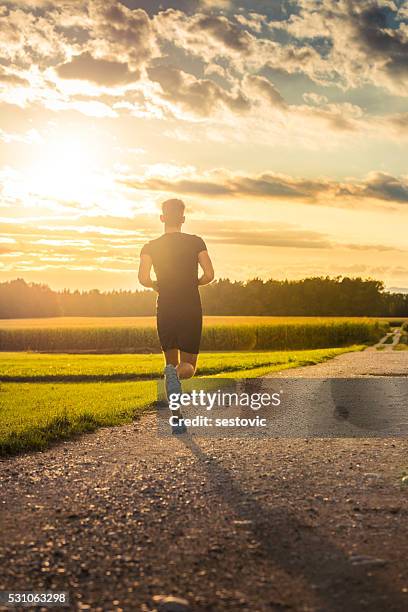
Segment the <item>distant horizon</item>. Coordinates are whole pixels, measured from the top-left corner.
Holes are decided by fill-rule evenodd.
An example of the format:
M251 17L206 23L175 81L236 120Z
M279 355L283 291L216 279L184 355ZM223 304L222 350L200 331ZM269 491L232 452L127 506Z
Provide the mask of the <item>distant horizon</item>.
M142 291L149 292L152 290L139 286L135 288L107 288L103 289L96 286L91 286L87 288L67 287L56 288L45 282L40 280L30 281L22 277L17 277L12 279L0 280L0 284L22 280L28 284L46 285L52 291L57 293L65 291L69 291L73 292L78 291L83 292L100 291L101 293L116 292L131 292ZM269 281L284 282L300 282L312 278L326 278L326 276L317 275L297 279L281 278L262 278L256 277L244 279L232 279L225 277L216 278L214 282L221 281L225 281L247 283L256 280L260 280L265 283ZM384 291L388 293L403 294L408 294L408 287L388 287L384 284ZM341 278L348 278L352 280L360 278L364 281L374 281L383 282L379 279L365 277L346 275L337 275ZM330 280L334 280L336 277L329 277Z

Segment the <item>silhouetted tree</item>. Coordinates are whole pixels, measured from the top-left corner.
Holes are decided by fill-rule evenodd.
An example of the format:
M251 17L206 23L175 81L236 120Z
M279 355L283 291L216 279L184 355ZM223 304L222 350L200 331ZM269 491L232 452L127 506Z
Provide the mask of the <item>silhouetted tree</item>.
M371 316L408 317L408 294L386 293L382 282L371 279L340 277L316 277L299 280L285 281L253 279L246 282L221 279L201 289L204 313L211 315L339 316ZM155 313L156 294L151 291L114 291L102 292L96 289L88 291L77 291L64 290L56 293L44 284L26 283L22 278L0 284L0 318L17 318L62 316L132 316L151 315Z

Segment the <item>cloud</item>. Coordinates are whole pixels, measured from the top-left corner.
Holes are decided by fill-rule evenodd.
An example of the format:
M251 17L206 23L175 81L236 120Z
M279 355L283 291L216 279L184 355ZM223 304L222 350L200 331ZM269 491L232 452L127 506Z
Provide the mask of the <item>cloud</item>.
M130 70L128 64L106 59L94 58L88 51L73 57L69 62L62 64L55 69L61 78L68 79L75 79L91 81L100 85L112 86L127 83L138 80L140 76L139 70L133 71Z
M117 96L117 87L138 81L138 88L142 87L140 78L145 66L151 59L160 53L151 20L145 11L139 9L131 10L116 0L88 0L80 3L75 0L62 0L58 3L36 2L9 3L1 10L4 26L0 32L0 54L7 63L7 71L0 66L0 81L7 82L8 87L2 90L1 99L9 103L18 104L22 107L39 102L43 105L54 110L71 108L92 116L117 116L112 106L121 100L117 98L111 101L111 109L103 109L102 104L95 99L88 104L75 100L75 95L79 93L97 96L106 94L106 88L113 88ZM137 103L131 99L132 108L137 109ZM82 81L81 86L72 80ZM123 101L129 102L129 95Z
M272 107L285 108L287 105L284 99L273 83L263 76L253 75L245 75L244 80L244 87L251 91L256 95L259 95L267 101Z
M283 30L295 39L318 49L321 42L326 41L321 53L322 62L320 66L311 64L308 74L313 80L327 84L332 83L344 88L358 87L368 83L378 86L382 86L399 95L408 95L406 79L408 72L408 40L406 32L406 23L407 15L398 10L396 3L386 0L362 0L356 3L349 0L298 0L298 12L292 14L287 20L270 21L268 26L274 30Z
M63 219L48 221L31 219L31 223L0 222L1 233L14 237L5 240L13 245L0 245L0 252L3 256L2 274L8 271L40 271L59 270L65 274L68 270L93 271L97 278L101 279L101 272L109 267L112 273L118 274L122 271L134 271L142 244L157 235L159 228L152 220L152 215L123 218L111 216L76 219L69 224ZM328 258L341 249L343 254L349 252L349 258L353 258L353 251L359 256L365 252L370 256L374 250L395 259L395 253L407 252L389 245L380 244L346 243L339 242L335 237L326 233L302 228L294 224L283 224L275 223L272 229L266 226L262 229L248 229L248 221L232 219L228 226L220 220L205 217L196 221L189 219L193 227L197 223L197 231L205 234L208 245L224 245L239 247L231 253L237 254L242 246L292 250L292 256L298 257L293 251L300 250L321 250ZM241 269L238 276L243 279ZM269 266L266 274L270 274ZM314 268L316 274L321 273ZM86 225L88 219L90 224Z
M327 189L327 183L309 180L297 179L287 176L270 173L266 173L252 176L238 175L222 170L207 173L201 177L190 176L171 180L166 178L156 177L133 179L122 179L123 184L136 189L199 195L211 197L258 197L268 199L315 199L319 193Z
M356 201L371 200L384 201L397 204L408 204L408 177L394 177L388 174L377 172L369 173L363 181L336 181L328 179L305 179L269 172L256 175L248 175L236 174L222 170L217 170L198 176L192 175L170 179L156 176L132 178L123 178L119 181L132 189L155 191L166 193L171 193L197 195L213 198L227 198L231 197L242 198L261 198L265 200L296 201L302 203L311 204L345 206L354 205Z
M404 204L408 204L408 177L395 177L387 173L381 172L371 172L361 184L353 186L353 185L346 186L339 189L339 194L371 198L386 201Z
M326 96L318 94L314 92L305 92L302 97L307 104L310 104L318 106L321 105L325 105L328 103L328 99Z
M376 60L382 64L380 68L389 78L395 86L395 81L408 76L408 40L405 32L401 27L393 29L388 27L389 23L389 14L393 7L393 3L387 3L381 6L377 2L367 1L359 7L354 7L350 2L349 9L350 21L356 32L355 36L357 44L366 52L368 58Z
M305 249L331 249L335 245L323 234L316 232L304 230L264 230L256 231L236 230L235 231L218 229L217 236L209 240L209 242L216 243L254 246Z
M0 67L0 80L7 83L1 99L24 106L38 102L53 110L71 108L92 116L116 116L127 113L147 117L171 116L194 122L193 115L211 120L230 116L230 125L237 126L236 115L254 113L251 134L267 134L267 124L278 139L277 112L286 109L285 117L279 115L283 130L288 126L287 133L303 142L313 138L312 133L327 127L337 134L365 130L368 126L358 111L358 104L332 103L320 92L304 92L305 106L297 102L302 93L296 90L296 101L291 100L291 90L285 86L285 79L292 75L301 74L323 86L356 87L370 82L402 93L406 85L407 36L404 11L397 13L393 3L364 0L359 4L344 0L298 0L297 8L289 16L282 13L278 20L252 11L249 3L229 2L227 14L219 13L220 3L197 3L195 12L174 9L160 10L151 16L141 8L132 9L117 0L62 0L58 4L41 0L23 0L19 2L8 2L1 12L6 27L0 32L0 51L9 65L6 70ZM399 137L397 122L405 121L402 112L388 131L389 135ZM80 91L95 98L89 104L74 98ZM120 92L120 86L133 84L134 94ZM107 88L112 88L112 99L108 102L102 100ZM377 122L386 130L385 116ZM226 125L214 128L220 135ZM263 114L258 112L261 102Z
M214 9L230 9L232 6L232 0L201 0L201 4L203 8Z
M0 141L7 143L19 142L27 144L31 144L38 143L42 141L41 137L37 130L33 129L29 130L25 133L6 132L0 128Z
M119 2L112 0L91 0L89 4L89 16L91 20L89 31L92 41L93 47L102 54L112 54L117 60L130 62L135 67L139 67L144 64L158 52L155 33L150 18L144 10L138 9L131 10Z
M26 79L11 72L9 72L4 69L0 67L0 82L7 85L24 86L28 86L30 82Z
M260 33L266 21L267 17L261 14L253 12L249 12L248 14L237 14L234 16L236 21L243 26L255 32Z
M394 246L382 244L344 243L334 240L324 233L307 230L297 229L282 227L275 229L248 231L237 226L233 229L220 229L220 227L213 229L213 236L206 240L210 243L215 243L282 248L309 249L340 249L362 251L393 252L406 252L406 250L400 249Z
M186 110L202 116L208 116L217 111L221 106L225 107L234 112L241 113L250 109L250 103L247 97L241 92L231 93L226 91L218 85L209 79L198 79L193 75L172 66L159 65L148 69L148 74L150 79L160 84L164 99L173 104L179 105Z
M262 15L248 11L227 16L216 13L196 13L192 15L172 9L159 13L155 18L155 24L160 36L174 45L198 57L208 64L218 57L226 58L234 68L242 73L259 71L268 67L289 74L302 73L318 84L325 86L332 85L345 89L370 84L384 87L400 95L408 95L407 77L408 71L408 58L407 14L390 1L368 0L353 3L349 0L298 0L297 5L286 18L269 19Z
M243 53L248 52L251 48L253 37L246 31L237 26L224 16L210 15L200 15L193 23L191 28L193 32L197 32L201 35L204 33L213 38L217 43L221 43L224 47L233 51Z
M181 11L170 9L157 14L154 18L154 24L159 37L187 53L197 57L207 65L220 58L229 62L229 67L243 76L246 72L255 72L268 66L281 69L289 72L304 71L308 74L310 62L313 67L312 72L319 67L320 57L316 50L311 47L300 44L292 44L283 45L267 37L257 37L231 18L216 14L198 13L190 16Z

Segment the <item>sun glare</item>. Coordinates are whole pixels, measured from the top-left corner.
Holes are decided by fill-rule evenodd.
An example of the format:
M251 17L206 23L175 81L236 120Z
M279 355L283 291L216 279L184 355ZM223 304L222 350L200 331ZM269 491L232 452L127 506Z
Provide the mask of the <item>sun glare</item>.
M98 186L97 174L100 157L96 147L91 143L80 137L70 136L44 143L41 147L38 157L28 169L26 175L27 182L26 186L33 194L47 198L53 198L65 201L91 201Z

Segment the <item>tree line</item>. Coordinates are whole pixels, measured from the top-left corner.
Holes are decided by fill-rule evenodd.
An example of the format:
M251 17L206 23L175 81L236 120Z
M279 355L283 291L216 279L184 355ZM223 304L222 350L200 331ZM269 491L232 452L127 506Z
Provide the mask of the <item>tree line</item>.
M244 282L221 279L201 289L204 314L211 315L338 316L367 316L408 317L408 294L386 292L381 281L369 279L342 277L315 277L301 280L287 280L283 281L254 279ZM68 316L143 316L155 314L156 293L148 290L136 291L119 290L102 292L96 289L87 291L70 290L54 291L44 284L28 283L21 279L0 283L0 318L22 318Z

